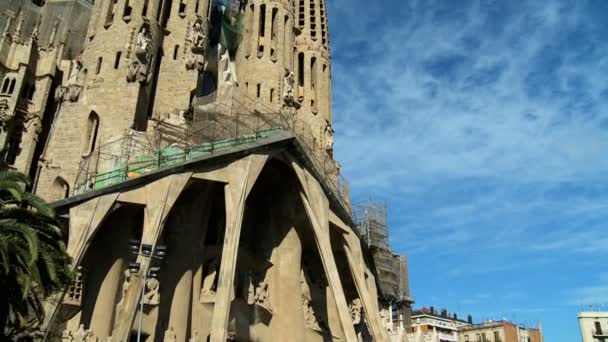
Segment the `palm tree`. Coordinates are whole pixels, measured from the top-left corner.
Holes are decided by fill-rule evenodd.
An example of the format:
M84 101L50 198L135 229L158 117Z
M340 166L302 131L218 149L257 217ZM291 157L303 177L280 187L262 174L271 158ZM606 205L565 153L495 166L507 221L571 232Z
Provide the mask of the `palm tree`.
M14 336L26 330L38 327L44 318L43 302L50 295L67 287L71 281L70 258L66 252L61 226L56 218L53 210L40 198L24 190L30 182L25 175L12 171L0 171L0 339Z

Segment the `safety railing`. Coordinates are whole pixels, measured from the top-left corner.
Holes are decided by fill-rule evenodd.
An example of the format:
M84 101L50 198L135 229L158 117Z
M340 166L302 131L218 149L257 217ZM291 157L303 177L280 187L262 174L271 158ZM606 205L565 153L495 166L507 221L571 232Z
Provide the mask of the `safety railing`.
M289 115L265 107L255 100L241 94L230 103L223 104L211 101L194 101L195 108L193 118L185 123L174 124L167 120L157 120L152 123L154 127L146 132L129 131L122 136L99 147L82 160L74 187L74 195L99 189L201 156L211 154L223 149L253 143L260 139L269 137L276 132L282 130L290 130L317 170L322 182L335 193L338 201L352 214L348 182L340 175L339 165L327 152L325 147L307 123L291 119Z

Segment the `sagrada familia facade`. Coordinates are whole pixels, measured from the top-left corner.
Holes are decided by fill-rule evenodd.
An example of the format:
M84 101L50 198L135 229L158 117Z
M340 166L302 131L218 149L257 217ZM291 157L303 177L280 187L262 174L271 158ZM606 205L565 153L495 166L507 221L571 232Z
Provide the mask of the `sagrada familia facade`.
M333 155L330 52L326 0L95 0L4 0L0 6L0 135L5 163L33 178L33 191L52 203L65 224L65 240L77 277L69 289L49 302L45 327L48 341L388 341L396 310L379 303L378 273L370 252L355 225L348 189Z

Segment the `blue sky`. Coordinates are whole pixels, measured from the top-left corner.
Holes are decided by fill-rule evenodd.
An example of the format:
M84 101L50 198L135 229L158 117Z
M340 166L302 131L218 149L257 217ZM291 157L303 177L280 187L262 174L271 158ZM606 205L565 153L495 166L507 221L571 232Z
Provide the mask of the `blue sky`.
M608 304L608 90L608 1L422 0L334 0L328 2L331 33L336 154L349 181L354 202L373 196L388 203L392 246L397 252L409 255L411 288L419 306L432 305L474 315L475 320L504 318L531 325L542 319L547 342L570 342L580 340L576 315L582 305Z

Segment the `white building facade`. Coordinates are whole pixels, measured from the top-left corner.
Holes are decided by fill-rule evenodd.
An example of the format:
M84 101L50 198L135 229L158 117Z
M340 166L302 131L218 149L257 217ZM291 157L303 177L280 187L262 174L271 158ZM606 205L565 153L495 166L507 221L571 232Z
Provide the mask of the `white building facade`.
M581 312L578 314L578 318L581 332L583 340L583 342L600 342L608 340L608 312L602 312L596 311L594 312Z

